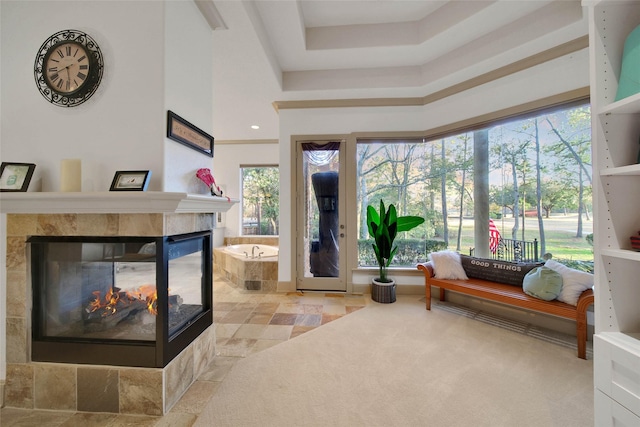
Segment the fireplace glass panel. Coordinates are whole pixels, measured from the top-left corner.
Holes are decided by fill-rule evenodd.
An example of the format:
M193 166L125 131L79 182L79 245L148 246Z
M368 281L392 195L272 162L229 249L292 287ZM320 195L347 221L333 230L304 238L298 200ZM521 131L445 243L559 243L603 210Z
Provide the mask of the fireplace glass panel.
M53 361L77 363L105 363L129 366L164 366L212 323L211 300L211 232L198 232L182 235L158 237L76 237L72 236L56 237L30 236L33 291L33 316L32 357L34 361Z
M45 307L41 331L45 337L92 339L112 339L154 341L156 337L157 304L156 297L156 270L155 241L126 243L64 242L51 242L45 245L45 284L40 290L41 302Z
M202 262L203 254L203 240L174 241L169 247L169 261L168 276L169 280L168 299L168 314L169 336L173 335L187 325L195 317L203 312L202 288L203 274Z

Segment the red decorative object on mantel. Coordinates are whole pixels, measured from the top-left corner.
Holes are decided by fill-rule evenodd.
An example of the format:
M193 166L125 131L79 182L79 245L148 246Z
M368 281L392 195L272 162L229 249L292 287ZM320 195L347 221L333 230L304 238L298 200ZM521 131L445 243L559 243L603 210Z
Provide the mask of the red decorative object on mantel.
M632 250L640 251L640 230L638 233L638 236L631 236L630 238Z
M196 176L204 183L209 187L212 196L218 196L222 198L223 192L220 188L216 183L214 178L211 173L210 169L206 168L201 168L196 172Z

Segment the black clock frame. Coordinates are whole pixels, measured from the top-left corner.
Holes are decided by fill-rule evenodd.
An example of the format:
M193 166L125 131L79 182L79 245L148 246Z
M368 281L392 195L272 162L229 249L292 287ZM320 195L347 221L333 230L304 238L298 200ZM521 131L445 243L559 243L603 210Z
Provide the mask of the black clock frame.
M38 89L44 98L56 106L67 107L72 107L77 106L85 102L95 93L102 79L104 68L104 62L102 53L98 45L92 37L81 31L70 29L63 30L49 37L42 45L38 51L34 65L34 76ZM54 87L50 86L46 77L44 67L49 56L54 52L58 45L71 42L77 43L83 46L88 55L90 64L88 76L84 84L74 92L70 93L60 93Z

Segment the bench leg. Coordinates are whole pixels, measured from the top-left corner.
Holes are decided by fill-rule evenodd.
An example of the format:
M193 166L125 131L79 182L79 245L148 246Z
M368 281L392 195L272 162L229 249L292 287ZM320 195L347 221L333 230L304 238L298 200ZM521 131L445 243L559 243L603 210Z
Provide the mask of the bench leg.
M431 286L427 283L425 283L425 292L426 306L426 310L430 310L431 308L431 297L432 293L431 290ZM439 295L440 301L445 301L445 290L442 288L440 288Z
M592 295L591 297L582 298L578 301L577 308L576 330L578 353L578 358L586 359L587 326L587 310L590 305L593 304L594 299Z
M577 339L578 357L583 359L587 359L586 354L587 329L586 315L581 317L579 314L577 321L577 329L576 333Z

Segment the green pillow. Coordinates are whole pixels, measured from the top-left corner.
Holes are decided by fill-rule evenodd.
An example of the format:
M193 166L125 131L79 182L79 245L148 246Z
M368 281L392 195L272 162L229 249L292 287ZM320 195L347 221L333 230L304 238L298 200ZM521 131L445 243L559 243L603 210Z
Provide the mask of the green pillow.
M523 291L528 295L548 301L555 299L559 296L563 285L563 280L561 275L555 271L547 267L541 266L543 267L537 267L528 272L523 279Z

